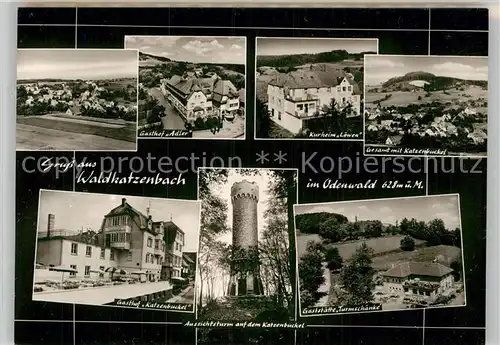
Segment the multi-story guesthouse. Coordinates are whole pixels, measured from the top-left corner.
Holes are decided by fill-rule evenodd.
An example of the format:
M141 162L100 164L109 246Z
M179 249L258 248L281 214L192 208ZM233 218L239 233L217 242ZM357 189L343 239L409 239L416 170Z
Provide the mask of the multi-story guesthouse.
M112 277L114 270L122 270L143 280L154 281L161 280L161 270L165 263L166 246L165 237L168 233L167 229L171 226L178 227L172 222L153 222L149 209L144 214L132 206L123 197L121 204L109 211L103 218L100 229L96 231L89 230L77 232L67 230L55 229L55 215L49 213L47 231L39 231L37 244L36 263L45 267L61 266L75 270L70 276L75 278Z
M186 122L192 122L199 118L205 118L211 116L216 116L230 118L236 115L240 107L239 95L238 91L231 81L218 78L201 78L175 75L167 80L162 80L161 89L166 98L182 117Z
M419 297L425 300L434 300L435 298L448 292L453 288L454 279L452 273L452 269L440 263L434 262L405 262L394 267L381 274L383 281L384 291L388 294L395 294L403 296L408 296Z
M343 108L350 104L352 108L351 117L360 115L361 92L358 86L352 77L342 71L334 72L323 70L301 69L292 72L276 74L274 78L268 83L267 96L268 94L268 108L271 120L282 127L294 134L298 134L303 128L304 122L315 116L321 116L323 113L323 108L330 105L333 99L339 108Z
M195 252L183 252L183 267L182 276L185 277L190 278L194 278L196 270L196 263L197 257Z
M164 226L165 230L165 264L163 265L162 278L165 280L170 280L173 278L182 278L183 260L183 248L185 244L185 234L175 223L171 222L165 222Z

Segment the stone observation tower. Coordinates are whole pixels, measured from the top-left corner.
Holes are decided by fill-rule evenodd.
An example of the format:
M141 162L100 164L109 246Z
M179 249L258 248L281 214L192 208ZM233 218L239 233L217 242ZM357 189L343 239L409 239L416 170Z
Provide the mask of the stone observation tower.
M259 189L256 183L244 180L240 182L234 183L231 189L231 197L233 213L232 244L234 248L238 248L242 250L252 249L256 251L258 248L258 226L257 213L259 197ZM231 266L231 275L228 294L231 296L254 295L261 295L263 290L258 267L252 272L245 273L239 272Z

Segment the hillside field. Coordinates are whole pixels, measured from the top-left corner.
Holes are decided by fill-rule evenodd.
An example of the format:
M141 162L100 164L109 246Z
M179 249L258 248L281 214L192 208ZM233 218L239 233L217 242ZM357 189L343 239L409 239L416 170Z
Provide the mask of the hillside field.
M455 246L437 245L439 246L425 247L421 247L409 252L397 252L391 253L381 256L374 257L373 259L372 267L377 270L387 270L391 268L393 264L396 265L407 261L418 262L431 262L437 258L439 262L448 266L449 266L452 261L461 257L461 249Z
M368 247L372 248L376 258L379 254L398 251L400 250L400 240L405 237L401 235L395 235L393 236L388 236L376 238L372 238L364 240L352 241L327 245L328 248L329 246L338 248L340 254L344 260L349 260L356 251L359 246L364 242L366 243ZM297 252L299 259L305 252L308 241L313 241L317 243L322 243L322 238L316 234L304 234L299 232L296 237L297 245ZM415 245L419 246L425 245L425 241L415 239ZM399 252L394 254L400 254Z
M356 251L359 246L364 242L366 243L368 247L372 248L376 257L378 254L396 251L400 250L400 241L405 237L402 235L396 235L390 236L376 238L372 238L364 240L352 241L346 243L336 244L329 245L338 248L340 254L344 260L349 260ZM415 245L418 246L423 245L425 241L415 239Z
M442 91L432 91L429 97L425 97L426 93L423 89L416 90L415 92L395 91L389 92L373 92L372 90L377 87L367 86L365 92L365 109L370 110L376 108L376 104L373 102L383 99L388 95L393 95L389 98L381 102L381 107L398 106L406 106L410 104L421 104L436 101L443 103L451 102L452 104L456 101L472 100L476 100L481 98L486 99L488 98L488 91L476 86L466 86L464 91L458 91L455 89L449 89L446 94ZM478 111L482 111L483 108L473 107Z
M136 124L131 122L126 122L118 120L113 121L101 119L97 121L91 120L86 117L80 119L73 116L69 116L62 114L53 114L55 115L37 116L17 117L16 137L17 149L34 150L38 149L51 150L55 149L62 150L136 150Z

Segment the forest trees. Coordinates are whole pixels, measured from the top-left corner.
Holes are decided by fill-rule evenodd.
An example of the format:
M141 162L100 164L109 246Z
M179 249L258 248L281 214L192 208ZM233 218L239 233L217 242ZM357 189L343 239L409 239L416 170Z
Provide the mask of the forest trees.
M325 280L323 273L324 249L321 244L310 241L308 242L305 254L301 258L298 266L301 300L301 307L305 308L313 306L322 296L318 291L319 287L324 284Z
M406 251L413 251L415 248L415 242L413 238L409 236L405 236L400 242L400 246L401 250Z
M256 117L256 126L255 133L256 137L261 138L268 138L271 125L271 121L270 117L269 110L266 104L265 104L257 98L256 101L256 107L255 111Z
M447 228L442 219L434 219L428 222L404 218L395 224L384 225L380 220L361 220L349 221L345 216L335 213L319 212L315 213L300 214L295 216L296 229L302 233L317 234L321 236L326 243L333 243L352 240L375 238L387 235L403 235L413 239L417 239L426 242L427 246L445 245L452 246L461 247L462 243L461 238L461 231L458 227L452 230Z
M220 254L223 253L223 243L216 241L217 237L229 231L227 220L228 205L226 200L215 194L211 191L212 186L221 183L226 180L228 171L223 169L219 170L206 169L199 171L199 197L202 201L201 209L201 221L198 264L198 284L199 290L197 295L199 299L197 303L200 307L207 303L215 298L215 294L210 289L211 282L222 272L224 276L224 268L227 276L227 267L221 267Z
M347 106L343 106L336 102L333 98L331 103L323 108L321 115L319 113L310 119L305 124L305 128L304 133L297 135L301 137L305 135L307 136L309 132L316 133L358 133L362 132L362 118L356 115L355 120L349 118L353 115L354 110L353 109L352 104L348 103Z
M342 305L352 306L370 303L373 301L373 296L372 292L375 286L373 278L375 271L372 267L372 258L374 251L363 242L361 246L356 251L347 265L342 269L340 278L342 285L346 291L345 296L342 296L343 301Z
M269 180L267 188L269 196L268 203L264 216L266 222L259 246L260 257L262 261L261 270L270 273L268 279L264 279L266 284L265 289L268 295L274 296L276 304L284 307L292 311L294 307L293 285L294 277L292 276L293 268L293 263L291 259L289 241L290 237L288 229L289 214L293 214L290 209L296 197L296 176L295 172L288 170L268 170Z
M327 266L331 271L335 271L341 269L343 265L343 260L339 252L338 248L334 247L331 247L326 250L325 254L325 258L327 262Z

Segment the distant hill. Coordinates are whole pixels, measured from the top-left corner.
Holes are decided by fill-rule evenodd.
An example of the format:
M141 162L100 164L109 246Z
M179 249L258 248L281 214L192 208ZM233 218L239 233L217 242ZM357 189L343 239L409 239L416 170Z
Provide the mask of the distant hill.
M242 75L245 75L245 65L243 64L208 63L195 63L188 61L179 61L170 59L165 57L148 54L139 52L139 56L140 66L144 68L152 68L156 65L174 65L178 66L182 70L191 70L194 66L201 67L209 67L208 70L213 70L213 68L217 68L222 70L222 72L226 72L231 71L236 72Z
M454 87L458 84L465 85L474 85L483 87L487 87L487 81L467 80L453 77L437 76L431 73L421 71L409 72L403 76L391 78L381 85L385 88L389 88L393 90L404 88L417 88L418 86L412 84L411 81L425 81L429 83L423 87L430 89L431 90L440 90Z
M17 80L17 84L28 84L37 83L41 84L46 83L62 83L81 82L92 81L90 82L101 81L118 81L136 79L135 77L124 77L122 78L107 78L85 79L58 79L54 78L38 79L21 79Z
M162 56L158 56L150 54L139 52L139 61L144 61L155 60L159 62L168 62L173 61L170 59Z
M345 50L334 50L330 51L314 54L303 54L281 55L269 55L263 56L261 55L257 56L257 67L265 66L276 67L294 67L309 63L314 63L337 62L349 59L359 60L362 59L365 54L376 54L376 52L363 52L354 54L350 53Z

